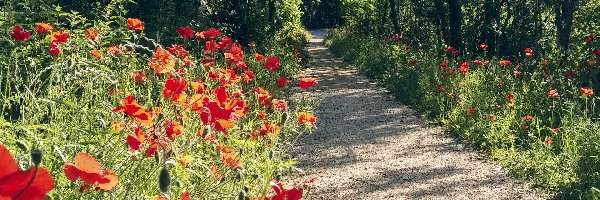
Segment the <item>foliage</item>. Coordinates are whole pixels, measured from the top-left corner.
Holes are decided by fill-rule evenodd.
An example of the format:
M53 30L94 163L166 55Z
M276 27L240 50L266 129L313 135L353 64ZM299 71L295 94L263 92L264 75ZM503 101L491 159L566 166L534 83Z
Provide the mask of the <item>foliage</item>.
M278 196L272 192L272 181L296 169L287 154L296 137L311 132L316 119L309 113L315 102L295 100L288 102L286 98L296 90L291 81L289 85L278 85L278 78L294 80L301 67L297 56L291 48L276 44L266 49L252 44L243 46L215 29L189 28L191 32L170 30L179 36L170 39L171 43L160 43L160 37L153 39L147 36L144 27L154 26L149 22L126 18L125 1L111 1L103 7L96 19L88 19L85 14L62 11L60 7L53 7L38 15L29 13L34 0L15 4L11 1L2 11L3 17L0 24L0 75L0 141L15 157L21 166L31 166L28 161L30 150L40 149L44 155L41 164L54 178L57 187L48 194L53 199L148 199L153 196L166 196L175 199L188 195L194 198L223 199ZM115 189L97 188L109 172L119 177ZM102 176L95 181L89 177L78 180L71 177L78 169L93 177ZM88 166L77 160L86 156L85 163L99 163L98 172L85 171ZM38 17L43 15L51 16L45 22L53 27L40 28Z
M578 63L586 63L565 69L558 66L558 59L537 51L534 47L530 50L521 49L522 55L513 59L498 59L491 57L486 50L476 45L479 49L473 59L464 61L454 56L443 45L424 51L410 45L409 39L364 37L343 29L330 32L327 43L333 52L356 64L363 72L377 80L392 91L400 100L412 105L433 117L462 139L477 147L508 168L518 176L529 180L536 185L551 189L559 188L561 192L557 198L579 198L592 199L600 186L597 178L600 173L598 156L600 140L596 132L600 125L598 119L600 111L596 103L599 98L592 93L598 91L597 78L599 71L596 64L600 58L597 50L600 46L597 40L593 40L579 47ZM439 51L444 52L441 56L435 54Z

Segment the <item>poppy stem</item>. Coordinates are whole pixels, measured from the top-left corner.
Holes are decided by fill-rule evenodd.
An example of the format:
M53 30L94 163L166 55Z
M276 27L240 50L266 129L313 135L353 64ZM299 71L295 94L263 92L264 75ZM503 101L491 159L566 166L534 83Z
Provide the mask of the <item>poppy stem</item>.
M38 166L35 166L35 167L34 171L33 176L29 181L27 184L19 193L19 194L13 199L18 200L21 195L23 195L28 188L30 186L31 186L37 174L38 170Z

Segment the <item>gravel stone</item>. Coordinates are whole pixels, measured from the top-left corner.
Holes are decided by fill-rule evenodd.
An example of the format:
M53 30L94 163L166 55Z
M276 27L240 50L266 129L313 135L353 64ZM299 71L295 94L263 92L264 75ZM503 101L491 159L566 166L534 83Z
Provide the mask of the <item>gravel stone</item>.
M315 112L319 119L316 131L312 134L303 138L292 151L292 155L298 162L299 168L305 170L302 176L317 180L309 193L309 198L316 199L498 199L542 199L542 192L534 189L510 176L503 168L489 161L482 155L464 146L451 135L438 126L434 125L420 114L407 106L399 103L385 90L372 81L359 74L357 69L331 54L322 43L326 30L311 31L315 37L307 48L311 58L309 65L304 71L303 75L316 77L319 82L318 88L310 93L321 101Z

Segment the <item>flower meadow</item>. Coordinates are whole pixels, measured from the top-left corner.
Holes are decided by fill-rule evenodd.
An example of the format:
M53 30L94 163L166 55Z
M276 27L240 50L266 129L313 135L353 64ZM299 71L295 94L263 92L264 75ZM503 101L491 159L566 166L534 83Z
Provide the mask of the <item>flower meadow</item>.
M597 133L600 124L597 120L600 113L596 103L597 96L600 54L600 44L593 33L583 39L565 67L560 67L558 56L550 52L540 52L532 48L525 48L519 56L499 58L488 55L486 43L475 44L478 50L473 57L463 57L458 49L442 44L432 49L421 49L412 46L397 34L383 38L363 37L344 29L331 30L327 43L333 52L356 64L365 74L377 80L386 87L400 100L411 105L432 117L460 138L478 148L486 155L507 167L516 175L546 189L558 190L557 198L581 198L588 199L596 196L600 184L599 169L600 138ZM437 55L433 52L443 52Z
M141 19L112 16L109 20L90 23L78 22L76 16L65 16L67 23L38 22L33 24L9 23L0 24L0 42L4 46L0 50L0 95L2 99L0 129L0 199L268 199L301 199L312 180L286 180L296 170L295 163L287 154L298 137L312 132L318 120L312 112L315 102L305 99L318 84L315 78L299 76L301 58L292 48L274 43L269 46L252 43L245 45L240 44L217 28L180 27L173 31L179 36L174 44L163 44L157 39L151 39L144 34L145 23ZM290 98L293 93L301 93L302 98Z

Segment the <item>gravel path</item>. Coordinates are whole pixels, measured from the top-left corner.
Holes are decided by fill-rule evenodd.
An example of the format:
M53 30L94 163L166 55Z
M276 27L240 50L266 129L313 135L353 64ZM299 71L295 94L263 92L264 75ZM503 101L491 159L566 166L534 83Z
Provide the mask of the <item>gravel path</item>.
M319 85L313 95L320 99L320 103L315 112L319 118L318 127L315 133L303 139L291 154L299 161L299 167L305 170L304 177L316 179L314 187L310 192L310 196L315 199L540 199L540 193L508 176L505 170L499 166L488 161L477 153L466 148L439 127L430 124L426 118L404 105L399 104L383 89L359 74L355 68L330 54L321 42L326 32L321 30L312 33L316 36L311 42L308 48L311 56L310 67L305 70L304 74L318 78Z

